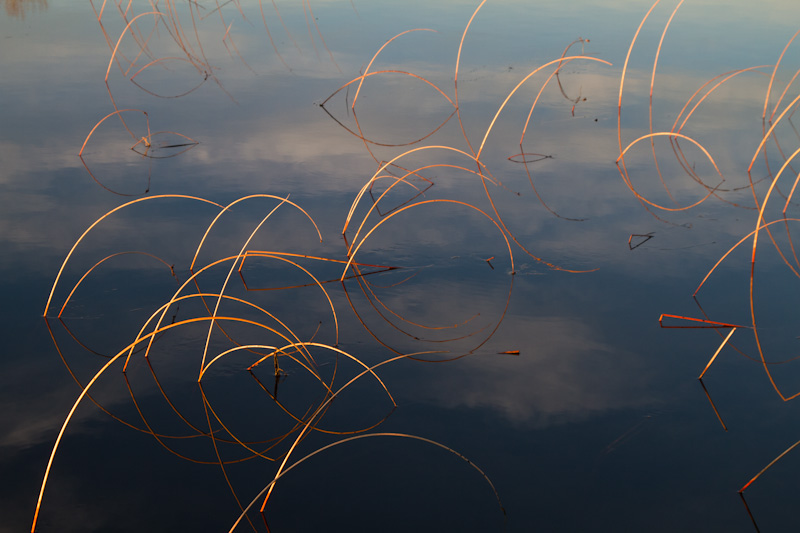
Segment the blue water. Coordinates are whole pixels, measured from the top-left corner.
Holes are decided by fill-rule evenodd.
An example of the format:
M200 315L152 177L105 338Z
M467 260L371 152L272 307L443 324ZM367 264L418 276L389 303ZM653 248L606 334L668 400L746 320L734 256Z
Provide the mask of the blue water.
M369 366L398 357L345 387L291 454L288 465L348 436L385 434L348 441L316 454L280 478L263 514L271 531L789 531L800 523L794 511L800 455L790 452L744 491L749 511L737 491L796 440L797 400L783 402L797 391L795 222L780 218L798 172L785 164L800 142L789 104L797 95L798 43L790 44L776 72L768 101L776 132L747 174L762 137L764 104L775 64L796 30L797 6L789 2L684 3L669 26L653 81L653 132L669 132L695 90L718 74L768 64L729 79L691 114L676 145L666 136L641 141L626 153L626 167L640 202L618 172L618 97L629 45L650 3L489 2L480 9L467 31L458 65L458 117L454 79L459 43L478 2L285 2L273 4L223 4L196 2L139 18L109 60L128 22L151 7L134 1L127 12L97 3L39 4L0 15L0 162L0 283L4 348L0 364L1 532L30 528L53 444L83 385L135 338L152 314L177 294L226 292L216 315L230 317L208 334L216 297L190 298L167 307L164 324L146 359L139 343L124 373L122 356L103 372L74 412L53 458L36 531L228 531L252 499L256 508L236 530L266 530L259 493L270 483L308 416L336 390ZM620 123L622 148L650 131L649 94L656 46L677 2L658 3L640 33L626 68ZM730 329L662 329L657 319L664 313L738 326L702 381L696 380ZM764 222L779 221L759 234L751 297L752 237L732 252L692 299L695 290L720 257L755 229L764 202ZM552 66L515 88L530 73L563 54L586 56L563 65L528 113ZM269 348L309 342L313 362L285 347L278 384ZM351 245L362 276L340 282ZM60 267L79 238L53 293L46 320L42 316ZM105 218L81 240L82 233L105 213L142 198ZM248 249L241 276L231 260ZM417 171L377 200L407 170ZM366 71L379 73L336 91ZM221 206L237 202L214 223ZM195 285L181 286L203 267ZM664 325L698 325L677 318Z

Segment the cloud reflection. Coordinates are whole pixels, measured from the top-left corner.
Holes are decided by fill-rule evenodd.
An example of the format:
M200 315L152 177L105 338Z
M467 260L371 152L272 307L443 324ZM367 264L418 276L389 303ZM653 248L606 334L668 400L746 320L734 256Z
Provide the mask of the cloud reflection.
M647 378L642 372L644 366L636 353L628 353L602 340L600 335L590 327L576 320L565 317L538 317L508 316L498 334L503 346L521 350L519 356L499 354L475 356L465 359L463 364L449 368L426 388L426 400L451 408L463 407L491 409L513 423L539 427L581 420L610 410L645 406L654 402L654 396L648 392Z

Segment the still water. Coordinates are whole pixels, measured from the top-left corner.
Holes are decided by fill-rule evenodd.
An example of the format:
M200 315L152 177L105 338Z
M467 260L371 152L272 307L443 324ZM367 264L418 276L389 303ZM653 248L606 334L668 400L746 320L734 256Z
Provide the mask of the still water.
M123 2L6 2L0 18L0 206L3 356L0 360L0 531L224 531L796 531L800 451L790 451L748 486L753 477L798 440L798 271L795 187L800 44L794 40L800 5L791 0L745 1L436 1Z

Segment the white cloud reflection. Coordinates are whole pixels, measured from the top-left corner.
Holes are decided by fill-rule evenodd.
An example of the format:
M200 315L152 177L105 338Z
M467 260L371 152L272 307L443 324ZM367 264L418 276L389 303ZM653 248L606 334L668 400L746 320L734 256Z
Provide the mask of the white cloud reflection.
M469 373L456 372L452 380L438 382L436 400L446 405L488 408L498 412L511 421L542 427L552 424L579 420L611 410L647 406L654 398L647 392L649 377L642 373L643 366L636 354L627 353L604 341L596 331L581 322L564 317L513 317L506 318L501 334L506 345L520 347L520 356L501 355L476 357L468 361Z

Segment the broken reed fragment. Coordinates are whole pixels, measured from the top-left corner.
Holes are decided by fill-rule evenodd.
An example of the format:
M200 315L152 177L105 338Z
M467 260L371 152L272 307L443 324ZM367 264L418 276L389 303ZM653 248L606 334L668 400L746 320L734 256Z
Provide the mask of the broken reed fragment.
M630 250L634 250L648 241L653 238L655 232L651 232L646 234L632 234L630 235L627 243ZM638 238L637 243L632 245L632 242L635 237Z
M706 366L697 379L701 380L707 371L721 351L731 337L733 335L737 328L733 327L725 338L720 345L714 354L710 359Z
M753 329L748 326L739 325L709 320L670 314L661 314L658 320L660 327L666 329L687 329L702 328L706 329L729 328L748 328ZM694 323L708 324L706 325L698 325L670 326L663 323L664 319L674 319L683 320Z

